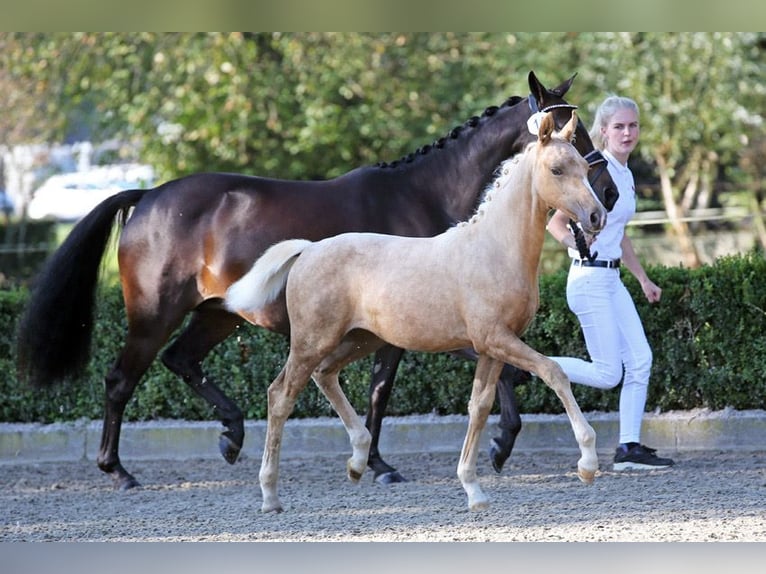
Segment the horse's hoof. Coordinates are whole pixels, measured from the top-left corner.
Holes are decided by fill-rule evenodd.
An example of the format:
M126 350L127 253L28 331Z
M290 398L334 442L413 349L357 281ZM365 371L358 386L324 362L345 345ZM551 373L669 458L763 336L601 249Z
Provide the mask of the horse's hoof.
M262 513L270 513L279 514L285 511L281 505L282 504L272 505L266 505L265 502L262 506Z
M141 487L142 486L135 478L131 477L129 480L121 482L118 487L120 491L126 491Z
M469 502L469 510L472 512L478 512L487 510L489 507L489 499L486 497L482 497Z
M578 467L578 476L581 481L586 484L593 484L596 472L595 470L588 470Z
M142 485L129 473L125 472L120 474L116 473L112 474L111 477L113 481L115 490L123 491L127 491L136 488L140 488Z
M375 476L374 481L378 483L383 485L387 485L395 483L400 483L409 482L398 471L394 470L393 471L382 473Z
M224 459L230 464L234 464L237 460L241 450L241 446L236 444L228 435L228 433L221 433L219 440L219 449Z
M492 466L496 473L501 473L503 467L509 456L503 454L502 450L495 438L490 440L489 456Z

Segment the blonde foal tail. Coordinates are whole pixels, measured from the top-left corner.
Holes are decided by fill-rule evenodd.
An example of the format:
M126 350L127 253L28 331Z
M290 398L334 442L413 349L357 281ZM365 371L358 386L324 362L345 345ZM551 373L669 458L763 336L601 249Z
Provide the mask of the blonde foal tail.
M286 284L289 271L301 252L313 242L301 239L294 239L280 242L267 249L248 272L228 288L225 299L225 305L228 310L235 312L253 312L263 308L277 298Z

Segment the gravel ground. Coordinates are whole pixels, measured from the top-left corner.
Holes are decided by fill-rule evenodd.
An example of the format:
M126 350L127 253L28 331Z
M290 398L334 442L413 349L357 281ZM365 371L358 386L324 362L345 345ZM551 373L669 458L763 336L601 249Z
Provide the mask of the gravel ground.
M468 512L466 497L455 474L458 453L403 455L391 460L411 481L386 487L374 483L368 472L356 486L345 479L345 455L315 459L282 457L280 491L285 513L262 515L257 477L260 461L249 457L233 466L215 460L129 461L128 467L145 486L128 492L116 492L92 461L0 465L0 541L593 541L766 541L766 451L753 453L713 452L665 453L676 458L676 466L668 470L611 472L608 458L601 456L601 470L593 485L583 485L575 476L577 453L516 453L500 476L493 473L484 454L479 467L482 485L492 501L488 512Z

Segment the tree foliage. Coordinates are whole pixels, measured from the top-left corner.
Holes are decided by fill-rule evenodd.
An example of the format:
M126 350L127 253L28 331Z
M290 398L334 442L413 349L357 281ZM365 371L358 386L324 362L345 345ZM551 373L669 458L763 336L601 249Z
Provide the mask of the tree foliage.
M734 178L739 158L763 128L765 34L752 33L73 33L1 34L0 39L0 85L5 112L0 127L0 144L24 140L61 140L85 123L100 138L117 136L138 143L143 160L155 165L163 179L192 172L217 170L306 179L333 177L361 164L390 161L440 137L456 125L515 94L525 96L527 72L532 69L551 87L574 73L580 74L570 95L587 122L606 93L617 92L634 98L642 108L642 139L638 152L663 182L663 198L668 212L679 220L690 207L718 202L712 183L723 176Z
M720 204L714 185L724 168L737 169L739 157L763 129L766 94L763 78L766 72L763 35L735 33L595 33L581 35L577 41L584 60L588 62L587 82L600 90L629 96L637 101L641 109L641 142L637 152L655 168L660 183L661 197L686 256L686 265L697 266L700 262L683 219L691 208Z

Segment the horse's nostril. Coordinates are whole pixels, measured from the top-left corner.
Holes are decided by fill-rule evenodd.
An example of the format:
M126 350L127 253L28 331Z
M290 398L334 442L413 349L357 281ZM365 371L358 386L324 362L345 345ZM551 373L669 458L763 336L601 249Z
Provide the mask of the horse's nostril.
M591 213L590 218L590 222L592 227L600 230L603 226L603 221L602 214L600 210Z

